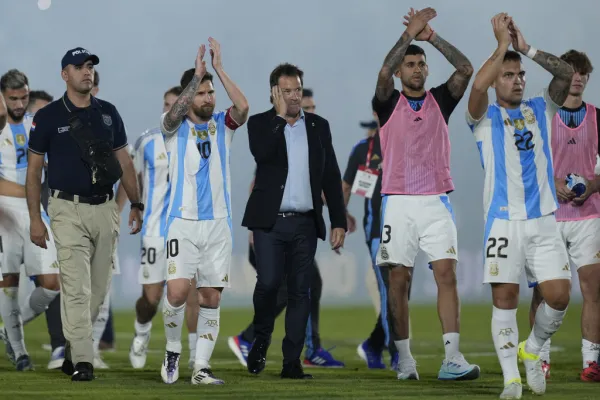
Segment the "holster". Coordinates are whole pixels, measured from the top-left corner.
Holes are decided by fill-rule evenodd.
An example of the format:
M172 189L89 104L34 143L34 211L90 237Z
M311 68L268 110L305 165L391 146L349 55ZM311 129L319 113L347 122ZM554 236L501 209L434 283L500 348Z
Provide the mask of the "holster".
M99 138L95 135L90 126L83 123L79 117L76 115L69 119L71 137L75 140L79 147L81 152L81 158L84 162L90 171L93 187L105 187L114 185L122 176L122 170L113 150L113 145L114 141L111 133L110 139L103 138Z

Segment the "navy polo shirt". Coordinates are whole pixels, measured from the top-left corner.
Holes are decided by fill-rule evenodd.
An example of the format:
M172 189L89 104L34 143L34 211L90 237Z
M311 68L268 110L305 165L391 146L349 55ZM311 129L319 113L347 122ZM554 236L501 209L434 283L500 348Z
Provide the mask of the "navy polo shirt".
M81 156L81 151L76 141L71 137L69 119L76 113L83 123L89 125L95 134L112 142L112 146L115 151L127 146L127 137L122 119L115 107L109 102L92 97L90 106L83 108L75 107L65 93L62 97L39 110L34 117L30 133L28 146L31 152L41 155L48 154L48 185L50 189L54 189L81 196L105 195L112 192L112 186L94 188L92 184L91 173Z

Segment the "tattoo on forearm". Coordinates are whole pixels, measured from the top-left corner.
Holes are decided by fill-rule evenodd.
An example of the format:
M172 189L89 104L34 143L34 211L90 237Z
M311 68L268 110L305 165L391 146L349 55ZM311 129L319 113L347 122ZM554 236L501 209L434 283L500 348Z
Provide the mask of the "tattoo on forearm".
M191 81L183 91L168 113L166 114L163 122L165 130L172 131L179 125L187 113L194 98L197 90L200 84L200 77L194 75Z
M381 101L387 100L393 91L393 75L398 68L412 39L407 32L404 32L401 37L385 58L384 63L379 74L376 91L377 98Z
M467 57L454 46L445 40L437 33L431 42L434 47L440 51L444 56L456 69L448 81L448 87L453 97L458 98L462 96L466 90L470 79L473 74L473 67Z
M558 105L562 105L568 96L569 91L574 70L568 63L551 54L538 50L533 58L533 60L553 75L554 77L551 82L548 89L550 98Z

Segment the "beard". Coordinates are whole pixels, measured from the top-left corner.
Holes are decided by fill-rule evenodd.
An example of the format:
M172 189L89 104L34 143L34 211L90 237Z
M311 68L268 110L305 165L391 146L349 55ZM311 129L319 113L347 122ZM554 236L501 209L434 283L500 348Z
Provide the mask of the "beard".
M9 108L7 108L7 112L11 119L15 122L19 123L23 119L25 112L25 108L21 109L18 109L18 112Z
M423 77L422 76L420 81L416 82L413 81L412 76L411 79L406 82L403 82L404 86L405 86L414 91L419 91L423 89L424 87L425 82L425 78Z
M214 111L215 105L210 105L212 106L193 107L192 110L195 115L200 119L205 121L209 120L212 116Z

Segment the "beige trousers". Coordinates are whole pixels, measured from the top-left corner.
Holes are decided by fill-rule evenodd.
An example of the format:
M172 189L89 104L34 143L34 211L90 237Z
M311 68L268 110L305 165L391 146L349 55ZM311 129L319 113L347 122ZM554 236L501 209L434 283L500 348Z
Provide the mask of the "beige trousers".
M73 201L58 199L56 193L49 198L48 212L51 223L51 227L57 250L57 258L60 270L61 302L61 313L64 335L67 342L66 356L75 365L80 362L93 363L94 354L92 340L92 324L96 318L110 286L113 266L113 252L117 242L119 233L120 216L114 199L99 205L91 205L79 202L77 198Z

